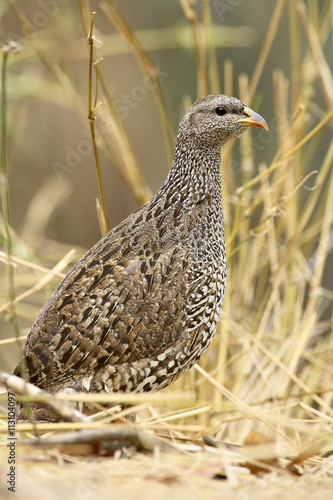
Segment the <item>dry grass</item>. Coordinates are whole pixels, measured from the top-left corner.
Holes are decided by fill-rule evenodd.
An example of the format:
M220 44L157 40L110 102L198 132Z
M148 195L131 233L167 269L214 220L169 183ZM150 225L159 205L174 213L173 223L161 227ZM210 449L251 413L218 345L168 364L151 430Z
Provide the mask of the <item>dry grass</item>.
M260 80L281 23L289 22L291 73L288 77L277 67L273 74L274 95L264 95L264 100L271 99L270 136L255 130L223 150L223 189L228 258L228 283L221 321L210 349L195 368L159 395L131 398L138 417L136 427L163 437L176 447L171 454L136 455L130 461L102 459L86 448L82 455L57 448L37 449L21 444L18 482L29 490L57 498L70 490L73 498L107 497L112 487L112 498L179 498L185 496L219 498L270 498L283 494L285 498L297 498L306 491L308 498L329 498L333 464L328 452L332 449L333 399L333 367L332 288L327 288L327 274L332 281L331 256L333 245L333 144L331 137L333 118L333 80L328 59L328 40L332 41L333 5L329 2L277 1L252 76L234 74L231 61L224 62L224 83L220 86L213 27L214 15L208 2L202 0L200 9L190 1L181 0L181 5L193 35L192 41L196 56L198 94L221 91L238 96L258 110L260 102ZM100 95L104 105L97 112L111 127L97 131L98 148L120 174L140 204L151 196L114 102L111 83L101 65L99 69ZM50 265L41 265L36 256L26 252L22 258L17 250L23 244L17 234L12 233L14 270L17 287L15 303L18 319L31 321L75 257L54 258L55 251L40 258ZM125 40L152 86L159 117L163 127L166 156L170 155L171 130L155 68L140 42L112 2L102 2L101 8ZM207 434L220 441L241 445L254 429L274 444L273 460L267 468L272 472L261 479L238 466L246 461L238 449L205 447L202 436ZM21 12L19 18L31 50L49 70L87 128L85 106L60 64L49 59ZM11 345L16 342L14 334L0 341L0 360L8 371L18 357ZM5 323L12 306L7 295L8 277L1 275L1 312ZM99 422L92 418L91 428L106 428L130 410L112 411ZM79 428L84 424L44 424L39 430L51 433ZM258 163L261 153L275 139L277 144L270 164ZM84 31L88 32L90 9L83 0L78 3ZM298 455L298 479L286 467ZM32 430L31 424L19 424L16 431L22 431L22 441ZM4 415L0 429L6 439L6 396L2 396ZM52 494L48 487L56 475L60 483ZM7 266L8 247L0 255L1 261ZM227 481L212 480L216 474L225 474ZM101 398L95 397L97 411Z

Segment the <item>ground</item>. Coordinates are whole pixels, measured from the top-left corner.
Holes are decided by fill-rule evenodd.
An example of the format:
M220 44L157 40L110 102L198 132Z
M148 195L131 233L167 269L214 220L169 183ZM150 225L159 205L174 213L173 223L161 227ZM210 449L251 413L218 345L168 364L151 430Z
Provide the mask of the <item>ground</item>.
M0 498L5 499L14 498L28 500L43 498L50 500L77 500L104 499L148 500L152 499L167 500L201 499L266 500L281 498L288 500L307 499L316 499L327 500L332 498L332 480L321 471L321 477L314 473L310 466L301 477L296 477L284 471L276 471L260 476L251 474L243 467L233 466L227 462L225 453L220 450L210 451L186 451L175 453L161 453L157 451L152 454L137 453L130 458L100 458L92 456L67 455L55 449L45 451L24 446L18 446L18 457L16 477L16 490L14 495L9 492L1 479ZM2 447L1 454L2 458L1 463L6 464L5 451ZM2 476L7 472L3 464L0 472ZM220 480L214 477L220 473ZM226 477L221 474L224 470Z

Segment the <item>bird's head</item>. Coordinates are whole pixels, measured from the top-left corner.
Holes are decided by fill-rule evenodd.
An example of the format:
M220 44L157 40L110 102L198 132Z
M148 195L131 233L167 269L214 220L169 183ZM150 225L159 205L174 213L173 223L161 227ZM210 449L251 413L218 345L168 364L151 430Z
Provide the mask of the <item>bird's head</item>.
M196 143L205 146L221 146L231 139L239 136L249 127L253 126L263 128L268 130L268 126L265 120L258 114L252 110L239 100L235 98L224 95L208 95L195 102L187 112L182 121L179 130L182 136L186 136L193 139Z

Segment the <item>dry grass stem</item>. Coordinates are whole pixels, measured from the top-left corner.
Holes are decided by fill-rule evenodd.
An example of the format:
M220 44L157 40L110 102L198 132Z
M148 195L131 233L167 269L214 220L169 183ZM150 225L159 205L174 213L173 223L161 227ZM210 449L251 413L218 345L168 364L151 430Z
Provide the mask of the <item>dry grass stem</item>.
M94 154L95 163L98 185L102 208L103 217L99 216L99 220L102 236L103 236L110 231L104 191L99 160L95 131L95 113L99 106L97 103L98 95L98 74L97 67L100 60L93 62L94 54L94 41L93 30L94 26L95 12L92 13L90 28L88 36L87 38L89 46L89 63L88 98L88 117L92 142ZM93 66L95 69L95 78L96 84L94 104L92 100L92 82Z

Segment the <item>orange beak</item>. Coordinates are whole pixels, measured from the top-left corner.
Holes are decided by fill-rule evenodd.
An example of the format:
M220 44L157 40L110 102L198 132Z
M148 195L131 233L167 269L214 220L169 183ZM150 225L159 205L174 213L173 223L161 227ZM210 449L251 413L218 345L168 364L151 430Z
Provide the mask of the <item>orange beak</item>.
M245 107L243 111L243 113L248 117L241 118L235 121L234 123L239 123L245 126L251 126L263 128L268 131L269 129L267 123L262 116L255 112L251 109L247 107Z

